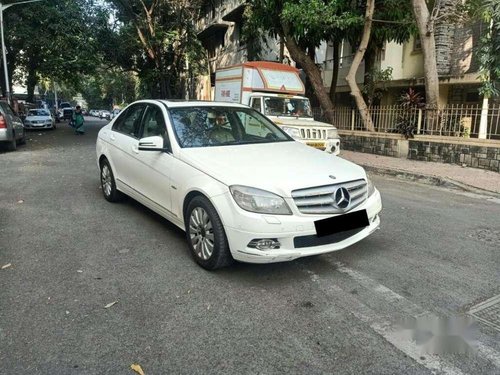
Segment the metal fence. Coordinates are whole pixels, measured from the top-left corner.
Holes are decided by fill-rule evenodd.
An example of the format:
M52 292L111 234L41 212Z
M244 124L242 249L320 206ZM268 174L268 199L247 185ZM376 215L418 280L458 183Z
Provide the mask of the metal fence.
M500 139L500 104L492 104L485 110L479 105L449 105L433 110L413 108L407 108L398 105L370 107L368 110L374 124L375 132L398 133L401 126L408 125L414 128L414 134L425 135L432 135L473 138ZM365 130L361 117L357 109L346 107L336 107L334 113L334 124L338 129L353 130ZM326 121L320 108L315 108L313 112L316 119Z

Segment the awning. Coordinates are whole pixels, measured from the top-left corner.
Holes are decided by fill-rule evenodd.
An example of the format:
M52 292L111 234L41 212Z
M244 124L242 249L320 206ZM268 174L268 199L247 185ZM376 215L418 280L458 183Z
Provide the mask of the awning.
M225 21L236 22L240 22L243 16L243 14L245 9L245 5L244 3L237 6L225 14L222 18Z
M228 24L224 23L212 23L206 28L200 32L197 35L199 39L205 39L216 34L221 32L225 33L229 26Z

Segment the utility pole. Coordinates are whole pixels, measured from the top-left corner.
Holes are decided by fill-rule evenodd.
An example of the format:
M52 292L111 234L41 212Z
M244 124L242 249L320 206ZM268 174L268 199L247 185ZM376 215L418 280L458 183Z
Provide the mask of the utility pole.
M0 32L1 36L2 58L3 66L4 70L5 90L5 94L7 98L8 104L12 104L10 88L10 81L8 71L6 52L5 42L4 37L3 14L4 10L14 5L24 4L28 3L37 2L43 0L33 0L23 1L7 4L2 4L1 0L0 1Z

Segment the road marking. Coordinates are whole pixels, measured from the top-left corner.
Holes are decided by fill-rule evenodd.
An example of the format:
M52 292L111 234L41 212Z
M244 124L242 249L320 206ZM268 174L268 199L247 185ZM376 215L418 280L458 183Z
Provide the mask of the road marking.
M389 321L353 296L347 294L345 290L334 284L326 284L315 272L305 269L312 281L319 285L323 291L341 302L341 305L346 306L348 311L371 328L388 342L418 363L433 371L441 371L450 375L458 375L463 374L462 370L441 357L427 354L423 355L420 348L413 342L403 337L401 333L396 331L393 323ZM371 291L388 303L402 310L405 315L416 317L432 314L394 291L359 272L347 267L341 262L329 262L340 272L348 276L362 286ZM500 354L493 349L477 341L475 345L478 355L492 363L495 367L500 368Z
M355 280L364 287L376 293L388 302L391 303L397 302L398 306L403 312L409 316L418 317L420 316L431 315L431 313L390 289L365 275L359 272L347 267L342 262L328 262L335 266L337 271L346 274ZM490 347L485 345L478 341L476 341L475 346L478 352L477 354L495 365L495 367L500 368L500 353Z
M429 355L423 356L420 350L412 341L403 339L401 335L394 331L392 323L380 316L370 308L362 303L354 297L349 297L343 289L333 284L324 285L323 281L312 271L306 270L312 281L319 285L322 290L336 300L358 319L365 323L379 335L396 348L418 363L433 371L439 371L449 375L465 375L462 371L454 366L447 363L436 356Z

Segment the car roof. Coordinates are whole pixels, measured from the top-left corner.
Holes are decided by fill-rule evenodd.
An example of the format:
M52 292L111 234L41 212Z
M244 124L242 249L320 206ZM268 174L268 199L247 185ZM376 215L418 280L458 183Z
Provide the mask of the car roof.
M200 107L227 107L244 108L248 108L248 106L237 103L229 102L205 101L205 100L175 100L169 99L171 100L155 99L150 99L148 100L140 100L135 102L156 102L163 103L167 108Z

